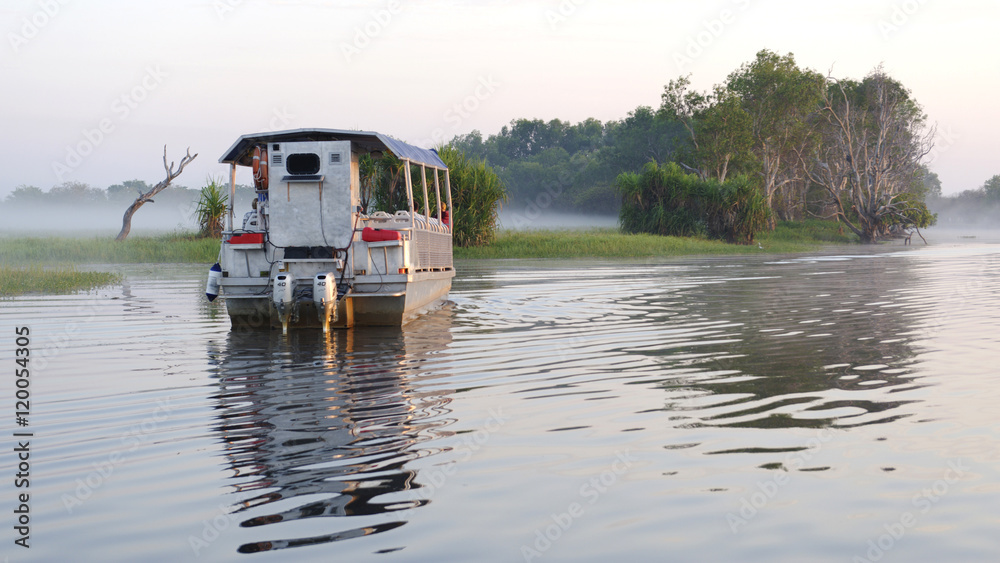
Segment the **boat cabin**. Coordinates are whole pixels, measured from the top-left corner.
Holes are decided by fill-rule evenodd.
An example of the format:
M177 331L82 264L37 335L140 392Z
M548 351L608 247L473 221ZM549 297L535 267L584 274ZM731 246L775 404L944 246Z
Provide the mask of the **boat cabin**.
M230 208L219 261L210 277L208 295L223 295L234 326L309 326L400 325L438 303L448 292L453 278L451 192L448 168L435 151L416 147L379 133L323 129L301 129L241 136L219 161L230 165ZM362 193L361 160L366 154L370 159L396 158L395 172L405 193L400 209L375 209L371 198ZM255 204L239 221L234 208L237 168L243 166L253 170ZM214 277L219 289L210 287Z

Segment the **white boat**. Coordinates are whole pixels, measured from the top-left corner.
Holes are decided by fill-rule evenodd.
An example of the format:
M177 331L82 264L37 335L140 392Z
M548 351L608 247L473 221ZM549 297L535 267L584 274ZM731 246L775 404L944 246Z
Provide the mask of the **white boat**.
M227 231L223 232L219 261L210 272L207 294L210 300L222 295L234 327L309 327L398 326L439 305L449 292L454 274L452 255L451 192L448 168L435 151L419 148L375 132L322 129L301 129L241 136L219 161L230 165L230 202L234 202L237 166L253 167L257 209L246 214L242 224L234 224L234 211L230 203ZM377 211L362 208L359 158L366 153L378 159L390 150L403 164L408 209ZM414 208L414 175L418 173L424 209Z

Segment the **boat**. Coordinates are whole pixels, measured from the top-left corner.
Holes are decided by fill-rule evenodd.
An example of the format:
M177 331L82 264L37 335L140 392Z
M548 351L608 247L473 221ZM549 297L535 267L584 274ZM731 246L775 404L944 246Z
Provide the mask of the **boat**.
M299 129L243 135L219 159L230 166L230 205L218 262L210 270L206 294L210 300L222 296L234 328L295 327L349 328L355 326L400 326L443 303L453 279L451 195L449 170L436 151L417 147L376 132L324 129ZM391 153L401 162L406 209L363 209L359 159L366 154L377 160ZM252 167L256 199L240 225L233 222L237 167ZM420 190L422 209L415 208L414 187Z

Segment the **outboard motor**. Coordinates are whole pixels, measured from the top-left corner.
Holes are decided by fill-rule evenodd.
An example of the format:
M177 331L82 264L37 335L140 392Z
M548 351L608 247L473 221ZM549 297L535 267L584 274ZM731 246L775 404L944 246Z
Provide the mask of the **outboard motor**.
M329 332L329 325L331 320L336 321L337 315L337 299L336 278L333 273L328 272L315 275L313 282L313 299L319 319L325 332Z
M288 323L295 311L294 289L295 283L295 278L292 274L285 272L277 272L272 283L273 289L272 296L274 304L278 312L279 318L282 324L283 334L287 334Z

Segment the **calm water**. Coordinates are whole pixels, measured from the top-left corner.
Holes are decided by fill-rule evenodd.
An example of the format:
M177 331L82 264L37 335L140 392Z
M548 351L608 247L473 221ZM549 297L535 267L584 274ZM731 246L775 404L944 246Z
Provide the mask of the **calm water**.
M996 561L1000 554L1000 247L976 240L925 247L861 249L817 256L662 259L643 261L461 263L449 306L400 330L357 330L332 334L231 333L223 306L204 302L202 266L128 267L126 285L78 296L31 296L0 302L3 360L12 368L13 326L26 324L32 329L31 550L14 546L14 440L13 377L1 388L3 548L10 561L290 561Z

